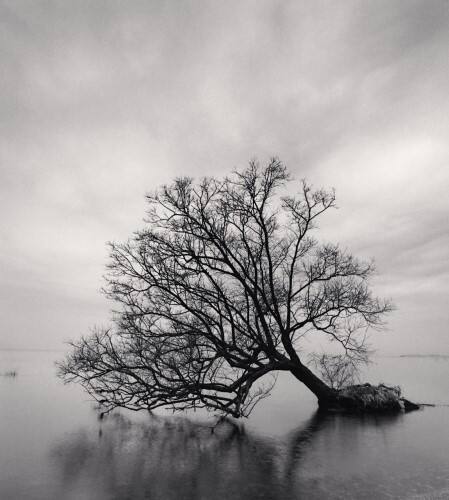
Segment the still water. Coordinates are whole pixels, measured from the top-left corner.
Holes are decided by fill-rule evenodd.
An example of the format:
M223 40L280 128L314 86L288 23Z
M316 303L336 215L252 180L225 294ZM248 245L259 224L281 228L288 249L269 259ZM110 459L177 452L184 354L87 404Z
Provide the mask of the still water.
M211 431L212 420L198 414L191 419L181 415L150 417L145 414L117 414L99 421L88 397L77 386L64 386L55 376L54 362L62 353L47 352L0 351L0 374L13 370L17 371L17 377L0 376L0 500L52 500L155 499L159 500L272 499L449 499L449 406L438 406L403 415L381 417L319 416L313 396L287 375L281 376L271 397L261 403L239 431L225 423ZM449 404L449 358L411 358L377 357L363 377L366 381L400 384L406 396L413 401Z

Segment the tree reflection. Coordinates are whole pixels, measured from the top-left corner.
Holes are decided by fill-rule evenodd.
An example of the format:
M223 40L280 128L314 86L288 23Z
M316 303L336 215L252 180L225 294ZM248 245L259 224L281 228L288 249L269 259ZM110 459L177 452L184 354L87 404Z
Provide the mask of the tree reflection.
M151 417L147 423L136 423L120 415L112 416L100 424L98 435L85 431L81 431L53 448L52 455L61 473L61 498L132 499L140 498L168 500L261 499L314 498L323 488L314 481L308 481L304 473L311 469L307 455L318 442L318 456L325 454L329 439L336 435L347 440L346 446L348 450L355 446L358 437L353 428L388 426L398 421L395 417L378 419L372 417L355 421L340 415L326 415L316 412L307 422L283 439L275 439L250 432L227 421L220 423L214 430L208 425L185 418Z

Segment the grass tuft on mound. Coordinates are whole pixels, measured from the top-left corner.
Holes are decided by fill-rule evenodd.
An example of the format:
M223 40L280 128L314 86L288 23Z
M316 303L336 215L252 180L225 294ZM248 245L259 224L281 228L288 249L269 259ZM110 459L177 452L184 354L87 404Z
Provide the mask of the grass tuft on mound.
M339 396L348 400L353 401L355 407L363 411L396 411L404 409L404 404L401 395L401 390L399 386L394 386L390 387L383 384L376 385L366 384L352 385L344 388L339 391Z

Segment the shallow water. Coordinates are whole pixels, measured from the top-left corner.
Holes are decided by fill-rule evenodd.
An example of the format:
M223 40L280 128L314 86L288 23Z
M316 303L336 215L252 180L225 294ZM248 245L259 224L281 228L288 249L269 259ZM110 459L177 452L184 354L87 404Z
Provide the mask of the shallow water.
M225 423L211 431L212 421L198 415L193 418L119 414L99 421L88 397L77 386L64 386L54 375L54 360L61 357L61 353L39 352L0 351L0 374L10 370L17 370L17 377L0 377L0 499L156 499L160 500L191 499L332 499L449 498L449 407L439 406L404 415L380 417L321 416L317 414L314 398L294 380L283 374L270 398L263 401L239 431ZM400 384L406 396L415 401L449 404L449 359L415 358L378 358L363 377L367 381Z

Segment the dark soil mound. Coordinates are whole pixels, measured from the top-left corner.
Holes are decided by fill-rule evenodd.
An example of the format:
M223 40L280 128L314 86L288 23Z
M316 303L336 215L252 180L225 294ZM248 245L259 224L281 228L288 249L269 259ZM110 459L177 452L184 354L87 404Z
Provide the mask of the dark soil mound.
M353 385L345 387L338 391L335 400L319 405L329 410L368 412L390 412L409 411L417 409L421 407L401 397L401 389L397 386L390 387L383 384L376 385L366 384Z

